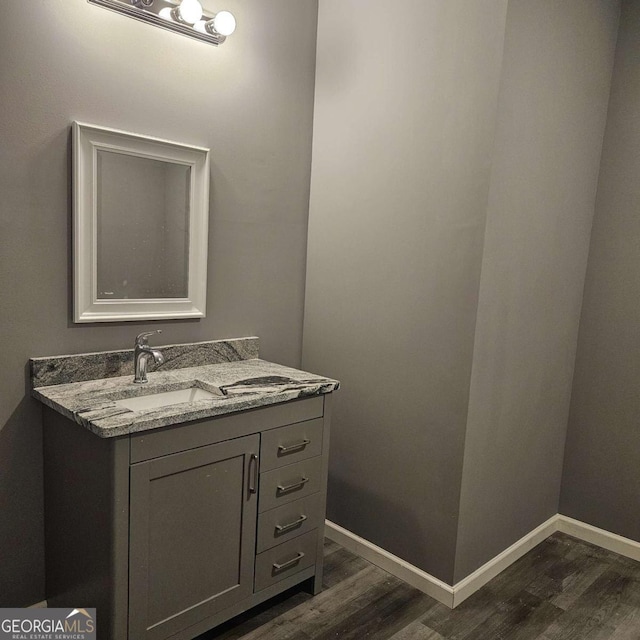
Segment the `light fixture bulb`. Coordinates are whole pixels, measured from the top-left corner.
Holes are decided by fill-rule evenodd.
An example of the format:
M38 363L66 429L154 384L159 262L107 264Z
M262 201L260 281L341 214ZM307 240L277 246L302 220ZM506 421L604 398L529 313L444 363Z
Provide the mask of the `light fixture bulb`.
M206 28L206 24L207 24L205 20L202 19L198 21L193 25L194 30L195 30L206 35L210 35Z
M219 34L223 36L229 36L236 30L236 20L232 13L228 11L220 11L215 16L211 22L214 30Z
M164 19L169 21L173 21L172 10L171 8L167 7L164 8L159 11L159 16Z
M182 1L178 8L178 12L181 19L185 22L192 25L199 21L202 16L203 10L202 6L198 0L182 0Z

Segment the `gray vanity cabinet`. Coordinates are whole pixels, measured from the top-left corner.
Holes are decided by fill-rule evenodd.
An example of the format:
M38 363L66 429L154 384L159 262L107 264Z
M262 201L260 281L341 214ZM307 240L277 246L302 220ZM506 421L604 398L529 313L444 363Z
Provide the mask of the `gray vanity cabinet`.
M254 435L175 454L132 465L130 472L130 636L155 640L165 638L250 596L253 586L257 491L257 460L260 443L259 436Z
M46 592L49 607L96 607L98 640L188 640L301 582L314 594L321 589L324 516L325 512L331 393L117 437L101 438L49 408L44 408Z

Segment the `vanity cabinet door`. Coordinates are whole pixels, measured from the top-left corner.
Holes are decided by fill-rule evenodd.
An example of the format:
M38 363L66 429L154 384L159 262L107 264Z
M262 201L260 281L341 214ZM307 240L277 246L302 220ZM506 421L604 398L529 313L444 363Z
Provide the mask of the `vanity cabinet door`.
M129 640L160 640L168 637L251 595L253 582L257 502L257 457L260 442L257 434L162 457L133 465L130 469L130 592Z

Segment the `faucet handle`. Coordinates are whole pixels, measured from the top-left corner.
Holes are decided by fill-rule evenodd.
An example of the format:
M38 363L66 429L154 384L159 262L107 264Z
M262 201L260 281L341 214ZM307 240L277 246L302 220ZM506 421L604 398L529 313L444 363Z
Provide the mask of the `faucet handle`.
M143 332L137 335L135 342L136 346L143 346L148 345L148 340L147 342L148 337L153 335L162 333L162 330L158 329L153 331Z

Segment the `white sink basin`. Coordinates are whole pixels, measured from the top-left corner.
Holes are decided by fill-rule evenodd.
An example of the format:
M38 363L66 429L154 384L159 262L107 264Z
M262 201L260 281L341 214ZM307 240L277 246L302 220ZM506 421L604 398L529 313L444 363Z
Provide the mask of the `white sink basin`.
M224 395L219 389L214 392L202 389L198 387L189 388L134 397L116 400L115 404L133 411L137 411L154 409L172 405L192 402L219 397Z

